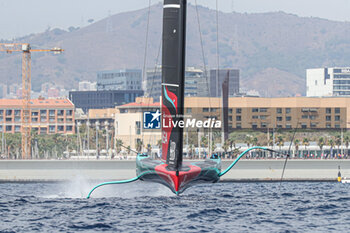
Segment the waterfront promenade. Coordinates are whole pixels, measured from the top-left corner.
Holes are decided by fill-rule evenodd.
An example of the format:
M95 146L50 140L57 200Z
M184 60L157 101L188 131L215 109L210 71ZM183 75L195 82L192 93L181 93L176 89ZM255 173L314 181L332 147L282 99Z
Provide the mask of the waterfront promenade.
M68 181L77 177L92 180L115 180L128 179L134 177L136 173L135 170L136 167L135 160L0 160L0 182L40 182L63 181ZM338 166L341 167L342 176L350 177L350 160L334 159L336 160L298 160L294 159L288 161L284 176L284 180L293 181L335 181L338 173ZM222 177L221 181L276 181L280 180L284 162L283 158L278 160L240 160L232 170ZM229 166L232 160L225 160L221 162L223 169Z

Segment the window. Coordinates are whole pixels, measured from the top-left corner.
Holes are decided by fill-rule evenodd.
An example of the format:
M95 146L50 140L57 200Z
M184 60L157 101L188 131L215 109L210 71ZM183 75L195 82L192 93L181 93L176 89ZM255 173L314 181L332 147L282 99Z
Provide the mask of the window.
M15 127L15 132L20 132L21 128L21 126L17 125Z
M67 132L71 132L73 128L72 126L66 126L66 130Z
M6 114L7 116L12 115L12 110L6 110Z
M253 129L257 129L257 124L255 123L253 123L252 126Z
M203 108L202 111L205 112L209 112L209 108Z
M261 124L261 128L266 128L267 127L267 123L262 122Z
M234 120L233 119L232 116L229 116L228 119L230 121Z
M286 128L289 129L291 128L291 125L290 124L286 124Z
M66 110L66 116L72 116L73 112L73 110Z
M55 117L50 117L49 120L49 122L55 122Z
M277 108L276 111L277 114L281 114L282 112L282 108Z
M33 112L32 111L31 116L38 116L40 114L37 112Z
M283 128L283 126L281 125L277 125L277 128Z
M338 115L335 116L335 121L340 121L340 116Z
M237 123L236 126L237 129L241 129L242 128L241 123Z
M327 114L331 114L332 113L331 109L332 110L331 108L326 108L326 112Z
M257 108L252 108L252 112L259 112L259 109Z
M265 115L261 115L260 118L262 120L266 120L267 116Z
M47 110L40 110L40 115L42 116L47 114Z
M60 132L64 131L64 126L57 126L57 130Z
M340 112L340 108L335 108L335 114L339 114Z
M241 116L236 116L236 121L241 121Z
M267 108L260 108L260 112L267 112Z
M286 121L291 121L291 116L287 116L286 119Z
M335 124L335 128L340 128L340 125L339 124Z
M303 128L301 129L306 129L307 128L307 124L306 123L302 123L301 127Z
M6 126L6 130L7 132L12 131L12 126Z
M331 124L329 123L327 123L326 126L326 128L331 128Z
M236 110L236 114L241 114L242 113L242 109L241 108L237 108Z
M15 116L20 116L21 112L21 110L15 110L14 113Z
M291 108L287 108L285 109L286 113L286 114L290 114L291 112Z
M210 112L217 112L218 109L216 108L212 108L211 107Z
M57 115L60 116L64 116L64 110L57 110Z
M12 122L12 118L6 118L6 122Z
M3 111L5 110L0 110L0 116L4 115L3 114Z
M316 128L317 126L317 124L313 122L310 124L311 129L312 128Z
M72 118L68 118L67 117L66 122L69 123L73 122Z
M302 115L302 119L308 119L308 115Z
M47 128L46 127L42 127L41 129L40 127L40 134L46 134L47 132Z
M331 121L331 116L326 116L326 121Z
M282 121L283 118L281 117L276 117L277 122L278 121Z
M252 119L259 119L259 116L255 115L254 116L253 114Z
M54 133L55 131L55 126L49 126L49 131L50 133Z
M316 118L316 116L315 115L311 115L309 118L312 120L315 120Z
M186 111L186 113L192 113L192 108L187 108Z
M49 116L55 116L55 110L49 110Z
M233 113L233 109L231 108L229 108L229 112L228 110L229 114L231 114Z
M140 121L136 121L135 124L136 130L136 134L139 135L141 134L141 122Z
M21 121L21 117L16 117L14 118L15 122L20 122Z

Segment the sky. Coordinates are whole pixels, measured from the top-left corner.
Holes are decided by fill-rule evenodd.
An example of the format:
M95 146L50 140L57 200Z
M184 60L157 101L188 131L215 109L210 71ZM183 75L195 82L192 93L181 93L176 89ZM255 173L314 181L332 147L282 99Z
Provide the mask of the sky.
M161 0L0 0L0 39L11 39L33 33L43 32L48 28L57 28L66 29L71 26L80 27L88 25L88 20L93 19L97 21L114 14L140 9L148 6L149 1L154 5ZM219 11L230 12L234 11L242 13L252 13L282 11L305 17L317 17L340 21L350 21L350 0L218 0ZM216 4L216 0L197 0L197 4L206 6L215 10ZM188 0L188 2L194 4L196 0Z

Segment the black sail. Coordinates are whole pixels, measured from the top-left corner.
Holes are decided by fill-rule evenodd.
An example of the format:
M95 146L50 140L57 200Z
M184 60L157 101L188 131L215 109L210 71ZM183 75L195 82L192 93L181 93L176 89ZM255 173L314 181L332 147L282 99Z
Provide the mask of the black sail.
M185 52L186 30L186 14L187 0L164 0L163 19L162 74L162 158L172 169L177 170L182 166L183 141L183 128L182 128L174 124L183 120L184 106L184 88L185 66Z

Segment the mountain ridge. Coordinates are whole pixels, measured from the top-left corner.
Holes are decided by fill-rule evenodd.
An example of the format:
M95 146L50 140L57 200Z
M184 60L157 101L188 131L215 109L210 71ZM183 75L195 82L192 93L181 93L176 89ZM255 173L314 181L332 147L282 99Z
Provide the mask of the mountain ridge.
M301 95L305 95L305 69L313 67L349 66L350 54L350 23L333 21L319 18L300 17L296 15L282 12L262 13L225 13L219 12L219 40L220 68L239 68L241 72L241 86L247 89L254 89L260 91L263 96L275 97ZM49 81L64 85L67 89L76 88L78 80L96 80L96 72L100 70L108 70L122 68L137 68L142 69L145 49L145 42L148 8L117 14L89 25L83 28L70 27L69 31L58 29L48 30L42 33L33 34L17 39L16 42L30 43L35 47L47 48L59 46L66 50L60 56L44 53L33 54L32 75L33 89L38 89L41 83ZM198 6L200 19L206 63L207 67L216 68L216 32L215 11L205 7ZM202 56L195 7L190 4L188 8L187 39L187 50L186 65L203 68ZM161 41L162 21L162 3L151 6L147 63L147 68L155 66L158 52ZM21 79L21 54L14 55L0 54L0 82L5 83L15 82L19 83ZM269 76L273 76L275 81L271 85L267 94L265 85L268 80ZM159 56L158 63L162 60Z

